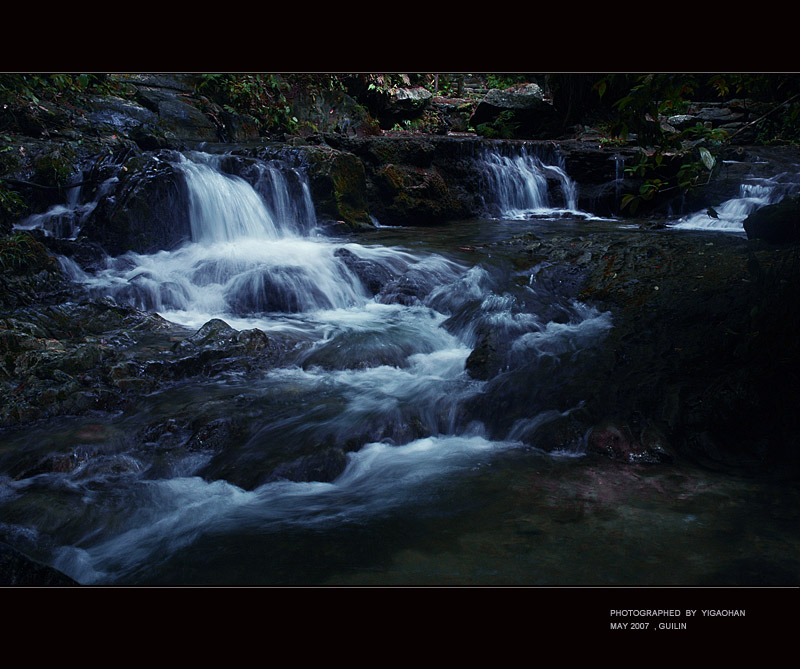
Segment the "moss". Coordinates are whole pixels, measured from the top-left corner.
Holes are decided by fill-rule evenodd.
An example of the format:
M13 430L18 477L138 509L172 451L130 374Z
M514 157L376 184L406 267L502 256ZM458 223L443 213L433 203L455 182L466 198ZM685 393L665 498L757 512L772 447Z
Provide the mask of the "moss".
M353 154L325 148L315 148L306 153L306 157L312 193L319 214L337 219L356 229L371 226L367 196L366 175L363 163Z
M395 164L389 164L382 168L376 175L376 182L380 190L390 195L395 195L401 192L405 186L405 180L402 171Z

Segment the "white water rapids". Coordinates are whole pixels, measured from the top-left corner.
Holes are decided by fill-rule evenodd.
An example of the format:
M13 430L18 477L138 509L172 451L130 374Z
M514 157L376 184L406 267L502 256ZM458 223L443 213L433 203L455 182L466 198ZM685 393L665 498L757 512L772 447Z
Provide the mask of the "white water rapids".
M0 502L13 502L23 496L62 496L70 519L37 519L37 529L7 526L7 533L33 531L55 545L52 564L82 583L148 582L155 566L214 536L268 535L288 528L355 524L402 508L435 507L437 492L450 477L488 464L495 454L525 446L521 436L571 407L544 407L514 426L507 437L489 436L480 423L462 415L463 402L480 396L485 384L465 372L465 363L475 345L477 323L490 323L509 339L508 365L522 364L527 358L552 357L598 343L611 325L609 315L567 300L559 324L526 311L525 294L532 296L536 287L525 282L514 297L499 289L489 270L441 255L326 236L318 232L314 209L302 174L265 162L253 183L219 170L218 157L191 153L179 163L190 194L191 241L174 250L109 258L106 268L90 276L66 259L63 267L94 296L104 296L157 313L171 321L194 329L217 317L237 329L260 328L268 334L291 336L298 346L297 364L278 367L255 378L199 381L193 388L176 391L200 398L205 391L247 397L250 407L281 405L274 418L263 418L239 453L231 453L231 467L245 466L259 454L297 442L342 445L360 431L374 429L387 435L347 454L347 467L333 482L270 481L247 491L221 478L211 480L198 474L209 460L193 453L172 467L172 476L149 477L147 458L120 439L105 456L107 467L83 464L71 473L0 482ZM541 214L553 211L541 197L536 169L562 180L567 209L575 206L574 191L559 166L543 166L526 153L521 163L506 164L506 179L522 178L525 197L514 199L513 187L503 186L498 201ZM374 294L345 258L368 264L400 292ZM499 188L505 177L492 169ZM170 390L151 401L167 401Z
M788 194L796 192L800 186L800 172L785 172L769 177L751 177L741 184L739 194L723 202L719 206L690 214L676 219L670 226L676 229L716 231L726 233L745 234L743 223L747 217L759 208L779 202Z
M592 464L579 440L548 454L535 448L559 419L581 410L588 387L582 371L612 326L610 316L567 296L549 263L519 269L502 256L502 244L463 250L477 229L542 230L557 220L588 218L576 209L577 189L558 162L525 151L486 153L475 161L484 178L489 221L465 222L441 231L412 227L362 238L326 236L319 227L304 174L279 163L256 163L245 179L222 172L222 158L198 153L186 154L176 166L184 174L190 198L191 240L174 250L109 258L105 268L90 275L65 258L62 264L89 294L156 312L192 331L217 318L238 329L257 328L291 347L279 364L184 378L135 399L124 411L42 421L0 435L0 539L88 585L511 584L674 584L720 582L703 580L721 568L721 579L737 578L740 558L773 547L778 558L797 555L793 518L774 511L796 508L796 490L780 499L748 481L666 466L649 469ZM95 203L82 203L74 191L66 204L17 225L73 239ZM333 476L309 481L280 475L284 462L339 449L344 461ZM741 217L746 197L758 206L777 196L778 180L752 181L715 221ZM221 418L245 427L216 450L188 447L200 429ZM487 333L499 371L485 381L468 374L467 363ZM55 460L70 465L37 467Z

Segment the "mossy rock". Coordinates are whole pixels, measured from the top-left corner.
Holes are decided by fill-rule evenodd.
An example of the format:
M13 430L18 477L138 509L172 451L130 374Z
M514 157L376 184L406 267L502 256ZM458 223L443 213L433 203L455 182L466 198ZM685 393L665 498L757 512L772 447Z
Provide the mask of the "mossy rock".
M320 216L342 221L354 230L372 227L368 206L366 174L363 164L359 158L353 154L322 147L314 147L305 155L309 176L311 193L316 205L317 212Z
M377 195L382 204L381 220L387 224L411 222L418 225L434 224L463 217L467 214L460 199L453 194L446 181L435 167L424 168L405 165L390 164L379 170L375 177Z

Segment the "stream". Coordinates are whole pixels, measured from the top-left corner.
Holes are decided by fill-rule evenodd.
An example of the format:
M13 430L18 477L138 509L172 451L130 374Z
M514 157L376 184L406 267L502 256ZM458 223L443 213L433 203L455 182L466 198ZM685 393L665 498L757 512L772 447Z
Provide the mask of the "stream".
M179 248L148 255L127 253L92 275L63 258L64 267L91 297L107 297L154 313L192 333L215 318L238 330L259 329L284 346L280 364L267 369L242 367L214 377L195 377L146 395L122 412L63 418L0 434L0 539L87 585L778 585L798 583L800 574L799 491L796 486L699 468L686 463L632 466L588 455L584 446L544 451L532 445L532 435L551 420L577 410L596 388L584 387L580 396L562 392L562 379L581 374L614 325L613 314L582 302L489 245L525 232L628 228L630 223L600 219L576 209L575 186L559 164L543 164L535 155L486 156L487 217L438 227L379 228L357 237L334 237L319 227L302 173L267 163L255 184L220 172L218 156L187 152L179 163L190 190L192 240ZM505 370L523 370L532 391L524 415L509 420L476 418L489 382L471 377L464 367L484 328L500 333L505 346ZM224 448L172 449L165 424L195 414L236 423L236 439ZM740 234L744 212L770 201L770 184L753 184L713 222L707 215L676 219L674 234L688 234L717 222L720 234ZM16 479L7 472L20 451L75 459L77 466ZM285 466L326 453L345 459L329 480L296 480ZM550 203L546 177L559 180L562 207ZM52 223L52 234L75 235L74 226ZM48 217L39 216L17 227L49 227ZM157 437L141 439L154 425L163 428Z

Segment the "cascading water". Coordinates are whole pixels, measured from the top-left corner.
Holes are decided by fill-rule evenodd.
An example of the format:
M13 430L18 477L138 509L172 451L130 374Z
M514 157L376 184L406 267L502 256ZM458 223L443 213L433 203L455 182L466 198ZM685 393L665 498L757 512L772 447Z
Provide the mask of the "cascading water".
M118 181L117 177L112 177L99 185L97 196L88 202L81 202L81 186L66 187L66 203L54 205L44 212L31 215L14 225L14 229L25 230L40 230L47 236L69 239L75 239L80 232L82 225L95 208L100 197L110 191Z
M49 534L54 565L83 583L152 582L160 563L200 549L208 542L236 541L255 536L259 542L288 527L315 528L362 522L400 507L417 508L431 498L431 483L468 471L498 452L520 447L539 424L574 407L531 406L531 416L500 432L473 419L463 407L480 396L486 383L468 375L464 365L476 343L480 327L488 325L503 334L506 367L520 367L598 342L611 324L607 315L556 295L538 295L535 281L516 286L513 294L500 286L486 267L471 267L439 254L348 241L318 234L314 211L302 173L271 163L255 163L246 179L222 172L221 158L197 153L179 159L189 192L191 240L179 248L147 255L130 253L109 260L106 268L90 275L65 259L62 265L94 296L106 296L159 314L176 323L195 329L217 317L235 328L257 328L295 343L286 364L243 378L210 379L151 395L140 417L120 417L120 438L89 465L45 480L1 481L0 504L13 505L18 496L58 496L73 488L83 492L64 504L79 532L65 531L39 518L36 532ZM184 406L193 406L197 396L226 397L249 418L242 442L213 457L192 453L171 466L171 475L152 475L154 450L130 444L127 424L152 420L147 411L167 412L184 392ZM525 152L514 158L491 156L486 161L503 205L538 211L548 207L542 180L546 174L560 178L568 206L574 207L574 189L562 171ZM314 452L332 446L340 448L355 440L363 443L334 482L303 483L269 475L275 452ZM530 310L542 301L561 310L558 324ZM23 522L5 527L5 533L26 532ZM510 172L517 176L512 185L502 185Z
M414 250L390 245L415 233L382 229L359 240L324 236L319 230L303 174L276 163L251 163L244 179L225 172L222 158L189 153L175 166L185 174L190 205L191 240L175 250L119 256L91 275L64 258L63 267L92 294L155 311L192 331L212 319L223 319L237 329L258 328L287 346L277 364L233 366L215 374L180 377L133 401L125 410L41 421L0 437L0 539L86 584L224 585L403 584L512 584L685 583L688 553L693 581L705 582L710 524L723 523L722 557L734 559L763 516L746 516L752 526L718 515L719 500L742 499L748 513L765 495L747 481L724 489L719 479L694 478L683 468L638 469L586 462L582 441L546 454L535 448L543 434L556 440L563 420L584 407L582 393L598 392L580 377L612 324L610 316L567 295L555 262L520 269L498 244L487 251L461 248L463 240L503 226L465 220L432 240L430 227L414 238ZM558 219L538 180L547 170L530 155L502 160L487 156L487 201ZM470 359L485 343L495 375L467 374ZM310 457L314 468L339 463L331 477L288 475ZM567 205L574 208L574 190L553 170ZM152 346L168 353L187 342L165 343L172 330ZM608 549L608 539L623 536L624 556ZM766 496L769 518L780 504ZM59 466L38 467L49 458ZM34 466L17 466L20 457Z
M523 145L519 147L486 149L478 161L487 183L487 207L491 216L498 218L523 220L539 216L548 217L569 214L583 214L577 210L577 186L566 173L560 156L542 158L536 148ZM557 182L562 202L560 206L552 206L550 181Z
M784 173L768 178L751 177L740 185L739 195L724 202L719 206L714 208L714 216L707 209L678 219L670 226L677 229L696 230L708 230L744 234L743 222L751 213L764 206L777 203L784 197L800 190L800 172L796 173Z

